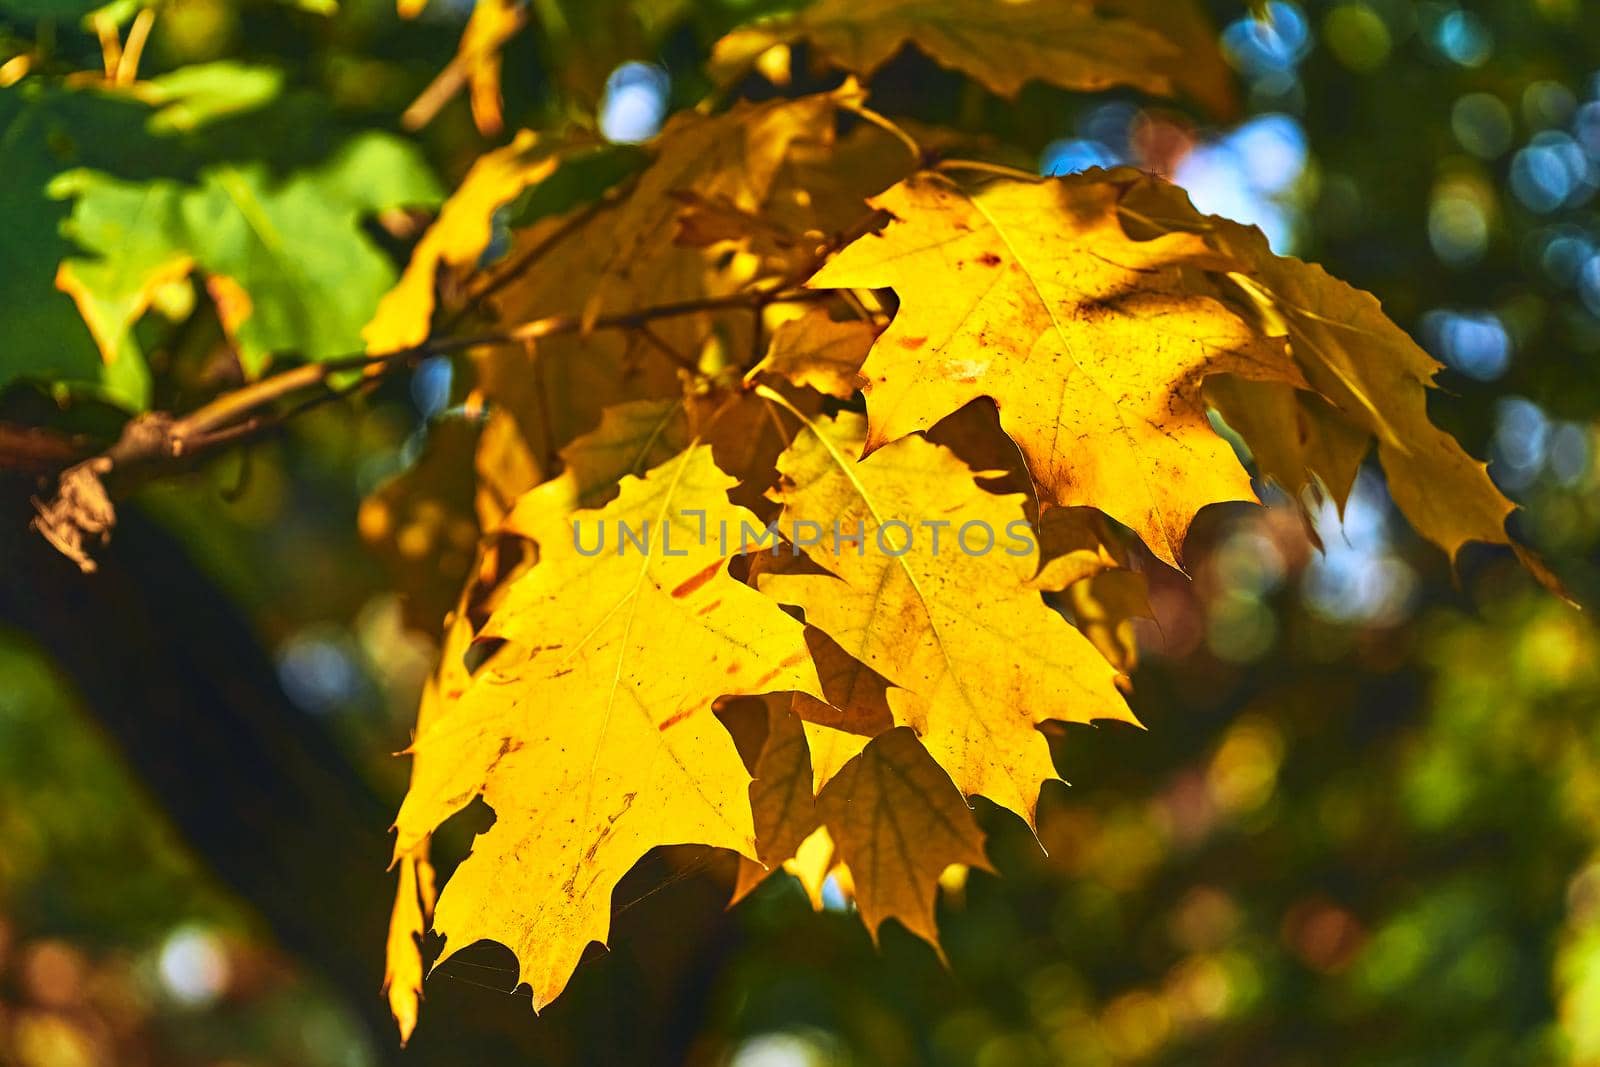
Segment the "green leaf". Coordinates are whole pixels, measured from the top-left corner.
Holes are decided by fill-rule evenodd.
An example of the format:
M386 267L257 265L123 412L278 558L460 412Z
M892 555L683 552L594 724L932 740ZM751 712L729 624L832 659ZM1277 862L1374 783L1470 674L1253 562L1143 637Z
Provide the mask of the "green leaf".
M101 6L100 0L0 0L0 14L26 20L52 19L70 23L76 21Z
M353 139L326 163L277 181L262 164L219 164L204 169L195 184L163 179L135 183L87 169L62 174L50 184L50 194L74 202L66 232L91 256L65 260L57 284L72 294L103 353L113 364L129 352L132 328L161 287L192 269L201 273L247 374L259 375L275 353L291 353L312 361L361 349L360 330L396 277L391 261L362 230L363 219L386 208L436 202L441 195L437 182L416 150L396 137L372 133Z
M46 196L46 188L54 176L69 166L117 164L135 173L148 172L152 161L144 128L145 106L97 93L73 92L44 87L30 80L0 93L0 141L6 164L0 168L0 250L4 259L0 287L0 391L19 379L41 380L97 394L131 409L145 406L149 379L140 359L106 363L100 355L68 297L53 286L59 262L73 250L59 229L69 207Z
M140 83L142 98L159 109L149 118L148 128L152 134L188 133L213 121L265 106L279 95L284 81L283 73L275 68L247 65L225 61L187 66Z

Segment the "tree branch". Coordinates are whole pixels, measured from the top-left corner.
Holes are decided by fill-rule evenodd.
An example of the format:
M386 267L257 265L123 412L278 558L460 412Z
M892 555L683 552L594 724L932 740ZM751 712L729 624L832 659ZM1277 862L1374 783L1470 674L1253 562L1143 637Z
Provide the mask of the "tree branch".
M108 538L117 518L113 501L162 473L189 468L211 453L273 432L303 410L375 385L385 374L428 358L486 346L529 343L551 336L615 329L647 331L655 320L712 312L743 310L759 314L771 304L832 299L833 291L800 288L835 251L888 223L889 213L877 209L824 243L785 276L733 294L687 300L601 316L587 323L581 315L552 315L504 329L439 338L408 348L379 354L361 353L297 366L223 395L182 418L161 412L142 414L129 421L117 441L104 451L74 464L61 473L54 496L49 501L34 500L33 528L86 573L96 569L91 553ZM280 401L313 388L323 392L280 413L269 410ZM335 376L358 371L363 375L352 389L335 390L328 387ZM12 442L0 434L0 451Z

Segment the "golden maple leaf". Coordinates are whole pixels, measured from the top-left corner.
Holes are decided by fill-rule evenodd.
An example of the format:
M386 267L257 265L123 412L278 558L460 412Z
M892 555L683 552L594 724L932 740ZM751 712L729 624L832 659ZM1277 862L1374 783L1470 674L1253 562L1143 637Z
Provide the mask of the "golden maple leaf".
M910 730L899 727L874 739L817 797L817 811L836 846L839 859L850 872L857 907L874 940L884 920L893 917L940 951L933 907L942 875L953 864L993 871L983 849L984 836L964 798Z
M1078 177L1038 182L999 180L969 191L938 174L919 174L871 201L896 218L878 237L861 238L832 259L808 284L820 288L892 287L901 307L862 368L868 396L869 450L933 424L979 396L993 398L1003 427L1021 450L1044 505L1093 505L1133 529L1159 558L1176 566L1193 516L1206 504L1256 498L1229 445L1211 428L1200 388L1206 377L1220 373L1303 386L1304 380L1279 341L1262 338L1217 300L1193 291L1188 271L1220 260L1197 235L1178 233L1142 242L1127 237L1118 219L1118 188Z
M569 443L560 452L563 468L561 474L519 497L505 523L513 531L536 528L546 515L600 507L615 495L615 489L625 475L639 476L687 448L692 438L687 409L680 398L635 400L604 409L599 426Z
M774 331L766 355L751 373L781 377L798 386L809 387L835 398L849 400L860 385L860 369L879 331L875 325L859 320L834 321L823 308L811 308L799 317L783 323Z
M423 834L395 856L395 865L398 869L396 896L392 908L386 947L383 989L398 1029L402 1046L408 1041L417 1024L424 977L422 939L432 920L437 897L434 869L430 862L430 838ZM467 609L471 585L445 624L438 666L425 682L418 708L416 730L419 734L450 713L472 676L464 659L474 636ZM418 763L413 761L412 780L418 777Z
M1327 494L1342 513L1371 442L1371 435L1339 415L1322 396L1276 383L1247 381L1220 375L1206 383L1206 397L1226 422L1247 444L1262 476L1271 479L1299 502L1308 487Z
M831 143L837 109L860 102L865 96L852 81L831 92L757 104L741 103L714 117L692 112L674 116L652 143L656 157L612 216L612 238L601 250L605 255L584 310L587 322L604 312L708 294L695 274L678 278L679 271L661 268L675 261L674 249L687 248L676 241L684 194L751 212L761 210L790 151L799 143Z
M733 901L741 899L778 867L798 877L814 905L820 907L822 882L828 874L849 885L872 937L887 918L894 918L939 950L933 904L943 872L954 863L991 870L983 850L984 836L965 800L908 729L892 729L866 744L815 797L808 739L819 737L812 724L803 724L784 698L765 697L768 732L754 767L751 800L761 863L742 859Z
M846 412L831 420L813 420L780 460L784 530L811 522L826 533L809 555L830 574L762 573L758 588L776 599L805 609L807 622L829 634L844 651L891 682L888 698L896 723L912 727L932 755L966 795L982 794L1032 821L1040 785L1056 776L1039 723L1049 720L1133 719L1115 684L1116 672L1079 632L1046 605L1032 582L1039 567L1038 549L1027 528L1021 495L997 496L981 488L973 471L950 451L914 435L885 446L858 463L866 430L859 416ZM924 520L945 524L939 545Z
M820 791L870 740L893 727L894 719L888 696L890 686L883 677L845 652L830 636L814 627L807 627L806 636L824 693L822 701L805 694L795 694L792 706L806 733L813 774L813 791Z
M712 527L754 520L726 499L733 480L715 468L708 446L697 445L640 478L624 478L618 497L602 510L548 515L534 531L541 562L511 582L482 635L510 643L491 666L475 676L454 709L416 739L414 780L397 819L399 855L480 793L497 816L440 894L434 928L446 938L446 956L484 938L512 948L539 1009L560 993L588 942L608 936L612 888L640 857L657 845L695 842L754 854L746 775L731 740L710 711L718 696L784 690L820 693L800 626L760 594L729 577L718 537L703 537L697 513ZM598 528L614 538L624 521L636 532L648 522L647 548L584 554Z
M789 710L793 697L785 693L766 697L741 711L762 717L766 731L753 761L749 761L752 775L750 797L758 860L740 858L738 876L730 904L740 901L780 865L798 877L816 903L820 904L821 882L831 864L831 847L819 876L808 875L808 866L794 862L799 851L820 829L813 797L811 767L806 736L797 717Z
M1127 187L1120 207L1132 233L1159 241L1177 233L1201 237L1232 265L1210 266L1235 288L1239 307L1256 312L1262 332L1281 336L1310 386L1329 403L1298 403L1295 420L1304 427L1308 446L1286 452L1282 430L1269 428L1261 449L1289 489L1313 473L1337 495L1349 484L1356 456L1374 439L1393 500L1419 534L1443 548L1453 560L1469 540L1510 545L1504 522L1514 507L1493 484L1483 463L1470 456L1455 438L1435 426L1427 414L1427 395L1441 366L1384 313L1376 298L1329 275L1319 266L1273 253L1260 230L1196 211L1181 188L1129 171L1116 171L1089 179ZM1285 416L1258 411L1253 419L1233 407L1248 445L1259 421L1275 417L1281 428ZM1289 470L1296 461L1305 464L1298 476ZM1281 393L1271 402L1288 403ZM1256 393L1249 401L1269 400Z

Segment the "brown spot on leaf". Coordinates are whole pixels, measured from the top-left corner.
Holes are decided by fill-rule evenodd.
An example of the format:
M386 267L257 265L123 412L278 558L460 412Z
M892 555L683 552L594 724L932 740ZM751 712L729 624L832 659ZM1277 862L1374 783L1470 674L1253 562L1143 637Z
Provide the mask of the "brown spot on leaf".
M663 732L682 721L692 714L694 709L690 708L676 713L663 721L658 726L658 730Z
M688 596L707 583L721 570L724 561L719 559L701 571L687 579L672 590L671 595L676 598L682 598Z

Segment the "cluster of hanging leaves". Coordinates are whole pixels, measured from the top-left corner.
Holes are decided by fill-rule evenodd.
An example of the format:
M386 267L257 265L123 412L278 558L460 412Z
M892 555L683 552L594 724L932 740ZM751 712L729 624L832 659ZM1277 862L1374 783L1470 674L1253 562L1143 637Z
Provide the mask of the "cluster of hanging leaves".
M1043 180L928 150L960 139L931 130L912 137L874 113L852 77L833 91L679 113L649 145L649 165L601 199L513 230L508 249L484 266L495 211L587 157L592 143L523 133L470 170L364 334L372 352L401 350L444 332L484 339L466 354L471 433L438 438L438 455L367 503L362 527L380 545L418 529L410 508L440 506L427 487L428 462L475 465L477 548L444 626L442 661L418 712L411 787L396 820L400 884L390 948L389 995L403 1034L416 1024L426 929L442 935L444 958L484 938L512 948L537 1010L560 994L589 943L606 941L617 881L653 847L694 842L741 854L736 900L779 868L797 876L815 902L827 877L851 895L871 932L891 917L936 945L934 907L941 880L987 860L968 798L982 796L1032 822L1041 787L1056 777L1043 728L1052 722L1134 721L1123 695L1135 657L1129 620L1148 611L1140 566L1182 567L1185 535L1202 507L1255 499L1250 476L1214 420L1242 437L1260 472L1299 500L1345 502L1360 466L1374 450L1401 511L1452 558L1468 540L1505 544L1509 506L1474 459L1427 418L1427 394L1437 367L1367 294L1269 248L1259 231L1195 211L1180 188L1130 169ZM907 44L1003 98L1035 79L1082 91L1122 85L1224 111L1232 98L1204 21L1191 6L1130 0L990 4L967 0L824 0L798 14L734 30L715 48L712 72L730 82L755 69L782 86L795 58L865 79ZM480 796L496 815L435 900L428 839L444 821Z

